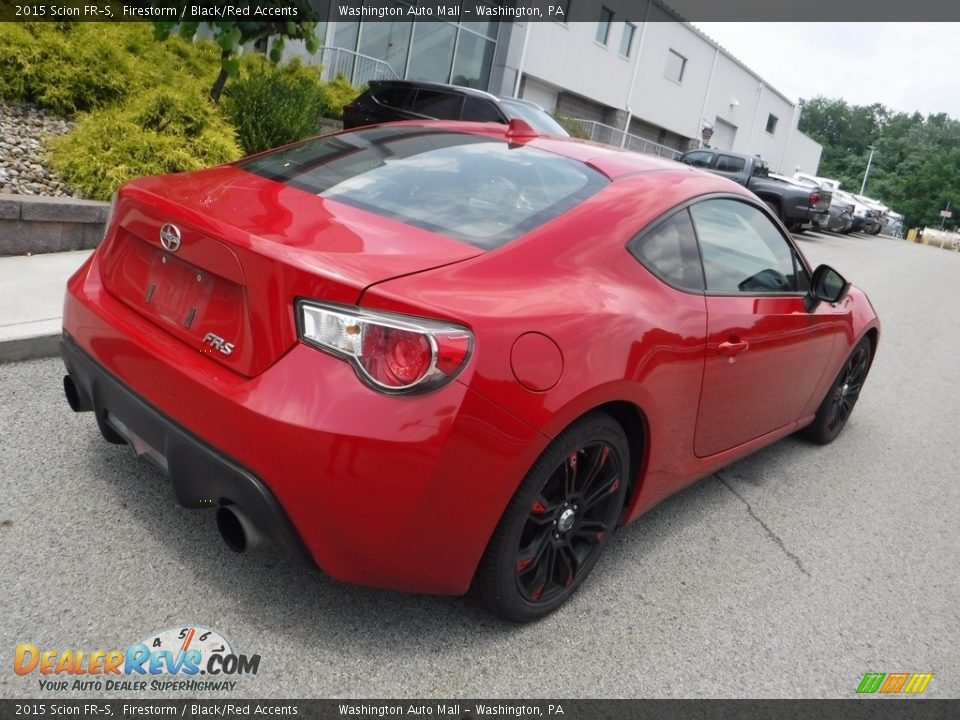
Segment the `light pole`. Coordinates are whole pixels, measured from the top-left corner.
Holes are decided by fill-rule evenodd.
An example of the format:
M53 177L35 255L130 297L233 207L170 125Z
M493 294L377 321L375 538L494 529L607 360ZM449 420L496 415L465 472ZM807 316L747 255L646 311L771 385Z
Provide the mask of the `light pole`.
M870 153L868 161L860 191L859 195L863 195L867 181L875 149L875 146L871 145L872 146L868 146Z

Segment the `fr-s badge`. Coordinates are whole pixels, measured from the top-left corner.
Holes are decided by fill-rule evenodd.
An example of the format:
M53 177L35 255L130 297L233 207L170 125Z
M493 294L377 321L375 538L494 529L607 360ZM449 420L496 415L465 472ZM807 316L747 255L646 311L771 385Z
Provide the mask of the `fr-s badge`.
M208 332L203 339L203 343L225 355L230 355L233 351L235 347L234 343L228 342L214 333Z

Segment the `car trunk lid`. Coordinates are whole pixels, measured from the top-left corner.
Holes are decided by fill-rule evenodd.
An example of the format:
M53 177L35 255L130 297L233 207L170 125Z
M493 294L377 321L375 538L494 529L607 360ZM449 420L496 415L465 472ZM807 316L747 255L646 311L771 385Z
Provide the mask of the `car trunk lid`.
M101 256L105 289L154 324L234 371L249 377L259 374L297 342L294 302L299 296L346 304L355 303L366 287L385 280L468 259L483 252L474 246L320 197L293 187L227 166L185 175L141 179L121 190ZM180 235L177 248L160 240L162 229L167 236Z

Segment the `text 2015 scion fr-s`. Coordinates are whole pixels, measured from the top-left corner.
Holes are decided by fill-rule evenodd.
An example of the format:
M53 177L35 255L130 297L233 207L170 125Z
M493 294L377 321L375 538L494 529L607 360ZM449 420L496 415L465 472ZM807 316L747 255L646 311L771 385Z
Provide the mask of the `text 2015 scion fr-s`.
M877 349L879 323L866 296L827 265L812 271L790 237L757 197L729 181L679 164L569 139L543 137L518 120L510 125L428 122L384 125L309 140L206 171L136 180L118 191L104 242L68 283L64 317L65 390L73 410L92 410L106 439L126 443L169 473L178 502L187 507L215 507L222 535L235 550L264 535L342 581L419 592L459 594L473 587L484 604L506 618L525 622L555 610L585 581L613 531L696 479L801 428L815 442L830 442L846 424Z

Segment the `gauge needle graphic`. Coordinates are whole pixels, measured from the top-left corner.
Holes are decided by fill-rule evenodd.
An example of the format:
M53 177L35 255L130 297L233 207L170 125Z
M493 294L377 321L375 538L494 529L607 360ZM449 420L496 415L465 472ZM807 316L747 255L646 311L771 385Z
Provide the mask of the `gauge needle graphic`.
M195 633L195 628L191 627L184 641L181 649L181 653L185 653L187 651Z

